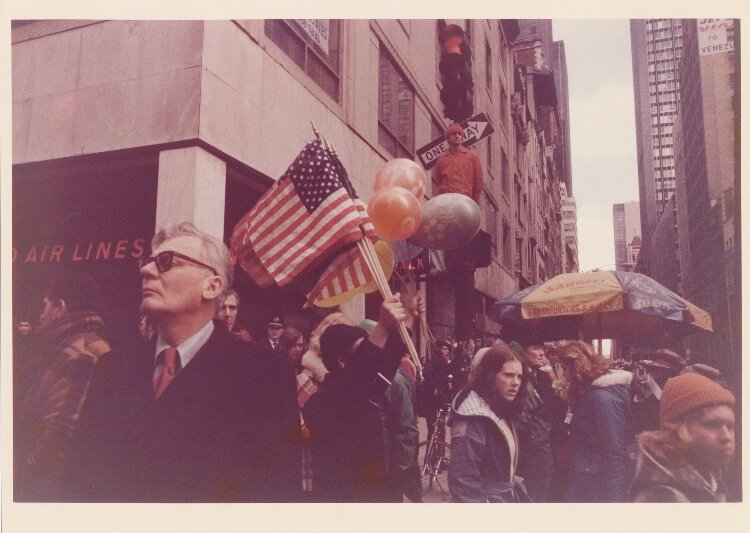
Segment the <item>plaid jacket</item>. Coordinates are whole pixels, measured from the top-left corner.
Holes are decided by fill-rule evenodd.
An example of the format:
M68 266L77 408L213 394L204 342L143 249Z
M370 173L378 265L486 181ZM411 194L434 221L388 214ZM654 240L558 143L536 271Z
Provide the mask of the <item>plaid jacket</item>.
M87 392L94 366L101 355L110 351L110 346L103 336L104 321L97 314L90 312L70 312L39 329L42 367L25 394L19 417L15 439L14 464L15 500L20 501L54 501L62 496L61 489L72 435L80 414Z

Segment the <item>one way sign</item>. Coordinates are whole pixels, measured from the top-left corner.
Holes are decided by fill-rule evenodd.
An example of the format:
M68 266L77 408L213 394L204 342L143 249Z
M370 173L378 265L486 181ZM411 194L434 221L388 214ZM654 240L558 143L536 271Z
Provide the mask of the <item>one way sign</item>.
M463 146L468 147L490 135L495 131L487 116L483 113L480 113L460 124L464 130L464 135ZM428 170L434 166L438 158L448 150L448 145L443 136L435 139L428 144L417 150L417 155L423 167Z

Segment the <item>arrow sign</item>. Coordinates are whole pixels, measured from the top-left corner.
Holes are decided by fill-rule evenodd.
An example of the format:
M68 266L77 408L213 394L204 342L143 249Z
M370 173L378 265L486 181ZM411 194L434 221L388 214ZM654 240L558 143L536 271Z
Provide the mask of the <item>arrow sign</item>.
M460 124L464 131L463 147L467 147L471 146L480 140L491 135L495 131L491 123L485 113L479 113ZM448 151L448 144L444 136L440 136L421 148L417 150L416 154L425 170L428 170L434 166L438 158Z

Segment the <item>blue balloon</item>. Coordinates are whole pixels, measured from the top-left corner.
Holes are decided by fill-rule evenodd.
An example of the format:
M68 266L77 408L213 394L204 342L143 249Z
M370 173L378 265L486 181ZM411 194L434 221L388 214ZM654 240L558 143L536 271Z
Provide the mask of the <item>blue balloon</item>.
M391 246L394 252L394 257L397 262L406 262L416 257L422 252L423 248L405 240L399 240L397 241L391 241Z

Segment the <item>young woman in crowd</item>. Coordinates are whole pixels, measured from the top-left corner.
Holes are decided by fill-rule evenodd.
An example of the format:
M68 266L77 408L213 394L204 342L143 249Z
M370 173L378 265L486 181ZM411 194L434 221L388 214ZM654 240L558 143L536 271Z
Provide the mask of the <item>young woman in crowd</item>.
M611 361L596 353L590 344L580 341L561 341L554 346L568 386L569 409L565 422L569 425L572 451L571 466L567 500L574 502L624 502L632 474L632 464L626 448L632 440L631 389L632 373L622 370L611 370Z
M455 398L450 419L452 452L448 473L448 482L453 502L508 502L529 501L523 482L516 474L519 453L518 440L514 425L525 404L527 374L518 355L505 345L498 345L489 349L471 368L466 386Z

